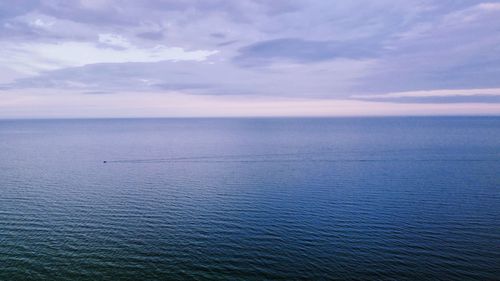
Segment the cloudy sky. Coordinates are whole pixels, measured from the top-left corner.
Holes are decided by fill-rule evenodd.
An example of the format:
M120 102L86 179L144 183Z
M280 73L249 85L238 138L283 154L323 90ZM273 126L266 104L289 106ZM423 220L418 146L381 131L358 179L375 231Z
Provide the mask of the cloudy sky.
M0 0L0 118L112 117L211 116L334 116L357 115L448 115L473 114L500 115L500 1L444 0L237 0L79 0Z

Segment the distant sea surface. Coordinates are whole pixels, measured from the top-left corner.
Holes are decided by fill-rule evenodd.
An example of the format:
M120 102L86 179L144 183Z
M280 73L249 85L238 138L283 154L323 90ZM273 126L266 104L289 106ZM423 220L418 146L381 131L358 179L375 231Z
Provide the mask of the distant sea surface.
M0 280L376 280L499 280L500 276L500 118L493 117L399 118L259 119L126 119L92 120L0 120Z

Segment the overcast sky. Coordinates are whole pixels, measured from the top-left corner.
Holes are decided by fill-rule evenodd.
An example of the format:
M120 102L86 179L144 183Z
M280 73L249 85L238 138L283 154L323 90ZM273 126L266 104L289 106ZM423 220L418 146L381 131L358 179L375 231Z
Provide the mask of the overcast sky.
M419 115L500 114L500 1L438 0L220 0L144 0L53 0L41 1L19 0L0 0L0 118L106 117L215 116L310 116L365 115Z

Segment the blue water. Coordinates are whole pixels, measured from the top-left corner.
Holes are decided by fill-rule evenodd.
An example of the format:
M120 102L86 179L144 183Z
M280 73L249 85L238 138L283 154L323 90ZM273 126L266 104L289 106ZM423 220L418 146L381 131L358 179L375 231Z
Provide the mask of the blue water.
M500 117L464 117L428 118L245 119L156 119L0 121L0 280L320 280L335 279L358 280L492 280L500 278Z

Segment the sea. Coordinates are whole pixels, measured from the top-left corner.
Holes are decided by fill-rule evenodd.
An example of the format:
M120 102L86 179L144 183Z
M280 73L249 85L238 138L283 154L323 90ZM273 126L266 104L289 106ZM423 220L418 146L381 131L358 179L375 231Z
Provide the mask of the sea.
M500 280L500 117L376 117L370 118L233 118L0 120L0 280L395 280Z

